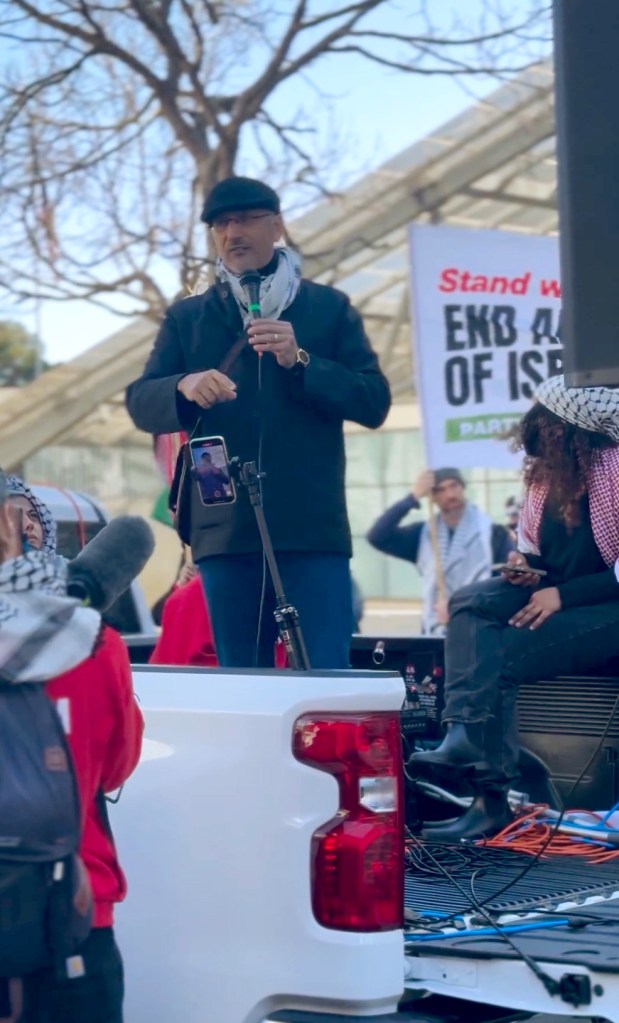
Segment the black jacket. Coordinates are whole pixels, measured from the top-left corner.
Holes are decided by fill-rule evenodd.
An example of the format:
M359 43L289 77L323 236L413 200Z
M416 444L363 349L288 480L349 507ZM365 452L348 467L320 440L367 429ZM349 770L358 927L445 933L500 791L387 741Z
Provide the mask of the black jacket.
M237 399L205 411L185 399L176 387L185 374L218 367L243 330L237 306L226 285L217 285L201 295L179 301L169 308L142 376L127 388L126 403L130 415L137 427L151 433L191 432L202 417L194 436L223 435L230 457L259 462L266 476L263 482L264 509L275 550L351 554L351 541L345 501L344 420L352 420L372 429L381 426L391 405L389 387L363 329L362 321L343 292L304 280L294 301L280 318L293 324L298 345L310 354L309 367L283 370L269 354L260 359L262 385L259 393L259 358L247 345L228 374L237 382ZM193 486L191 544L194 561L212 555L260 551L260 539L248 495L241 488L235 505L204 508Z

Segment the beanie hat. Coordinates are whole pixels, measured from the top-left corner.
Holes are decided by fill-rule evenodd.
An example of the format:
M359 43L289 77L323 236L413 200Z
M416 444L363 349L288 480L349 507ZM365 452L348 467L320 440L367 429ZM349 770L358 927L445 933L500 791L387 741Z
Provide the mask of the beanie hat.
M442 483L448 480L452 480L460 484L464 487L466 484L462 474L459 469L455 468L444 467L439 469L434 472L434 490Z
M227 212L238 210L262 209L271 211L275 214L280 214L280 201L276 192L263 182L252 178L235 176L227 178L217 183L211 190L207 197L201 216L201 220L210 226L215 218Z

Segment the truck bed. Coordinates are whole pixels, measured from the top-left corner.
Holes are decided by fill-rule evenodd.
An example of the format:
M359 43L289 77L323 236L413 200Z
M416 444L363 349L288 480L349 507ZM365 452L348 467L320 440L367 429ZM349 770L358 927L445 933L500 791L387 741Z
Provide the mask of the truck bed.
M619 1022L619 859L593 865L583 857L549 858L532 863L532 858L503 850L414 844L405 884L408 931L406 937L408 989L422 987L436 993L505 1005L514 1009L602 1017ZM525 960L529 956L548 976L561 984L561 992L550 994ZM475 906L482 905L513 943L497 933Z

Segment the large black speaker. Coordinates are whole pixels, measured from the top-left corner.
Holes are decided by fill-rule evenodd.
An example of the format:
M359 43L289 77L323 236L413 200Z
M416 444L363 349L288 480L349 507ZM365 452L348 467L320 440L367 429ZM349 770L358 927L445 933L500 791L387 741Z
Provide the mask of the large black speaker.
M533 800L548 801L540 793L544 787L539 768L542 760L560 797L569 800L572 808L607 809L619 801L619 665L616 661L608 664L608 676L544 680L541 667L539 683L522 685L519 693L518 708L521 744L533 757L524 755L521 762L522 779L518 787L531 794ZM420 637L382 638L359 636L353 638L351 665L360 669L395 670L402 674L407 689L416 688L416 697L411 708L403 711L403 731L408 746L415 742L434 743L441 737L440 716L443 705L443 640ZM587 768L575 792L574 785L584 768Z
M619 385L619 0L554 0L557 143L563 312L562 322L563 364L569 386L615 386Z

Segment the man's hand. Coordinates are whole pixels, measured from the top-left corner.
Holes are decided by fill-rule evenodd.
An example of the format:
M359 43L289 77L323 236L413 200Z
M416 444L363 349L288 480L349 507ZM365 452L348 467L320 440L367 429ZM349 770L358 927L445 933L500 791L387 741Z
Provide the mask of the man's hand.
M516 627L522 627L527 626L534 631L548 618L561 609L561 600L558 588L554 587L548 587L533 593L527 605L509 620L509 624Z
M425 470L420 474L415 483L412 490L412 496L419 502L431 493L434 487L435 480L434 473L430 470Z
M182 378L177 385L177 389L188 400L197 404L206 410L216 404L236 399L236 384L224 374L217 370L212 369L190 374Z
M501 577L516 586L523 586L534 587L538 585L540 581L540 577L533 573L510 573L508 570L501 572ZM527 567L528 563L524 555L516 551L511 551L508 556L508 563L520 567Z
M22 532L23 514L21 509L13 505L8 500L0 504L0 563L18 557L23 553Z
M249 343L257 353L269 352L274 355L278 364L284 368L290 369L296 364L299 347L296 341L292 325L285 321L276 321L264 319L258 319L252 323L248 330Z

